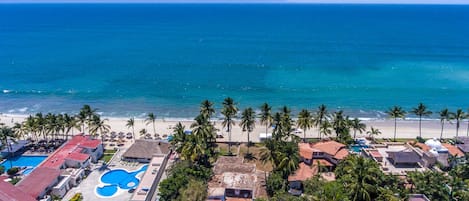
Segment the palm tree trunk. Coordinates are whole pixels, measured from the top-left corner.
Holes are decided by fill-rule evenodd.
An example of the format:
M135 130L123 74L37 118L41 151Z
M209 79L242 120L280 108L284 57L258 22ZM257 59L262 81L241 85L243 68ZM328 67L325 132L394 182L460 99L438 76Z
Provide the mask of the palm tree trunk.
M421 131L421 124L422 116L419 116L419 137L422 138Z
M319 125L317 129L318 129L318 136L320 140L321 138L321 123L322 123L320 120Z
M457 120L456 127L456 137L458 137L459 125L460 127L459 123L460 124L459 120Z
M354 134L353 139L356 139L356 129L354 129Z
M443 139L443 133L444 125L444 121L442 121L441 124L441 130L440 139Z
M394 136L394 141L396 141L396 137L397 125L397 118L395 118L395 123Z
M248 137L247 150L247 154L249 154L250 142L250 132L248 131L247 133Z
M155 123L155 121L153 121L153 126L154 134L156 134Z
M228 127L228 132L229 138L228 142L229 148L229 155L231 155L232 154L231 149L231 127L229 122Z

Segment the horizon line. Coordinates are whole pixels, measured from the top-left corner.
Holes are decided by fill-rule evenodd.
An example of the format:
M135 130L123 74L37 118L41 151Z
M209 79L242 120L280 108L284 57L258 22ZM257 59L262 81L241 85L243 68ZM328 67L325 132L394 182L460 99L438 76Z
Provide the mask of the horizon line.
M293 5L410 5L423 5L421 6L430 5L465 6L469 6L469 3L391 3L393 2L385 3L361 3L363 2L356 3L346 2L348 3L332 2L290 2L0 2L0 4L156 4L154 5L161 4L189 4L187 5L194 4L243 4L248 5L253 4L251 5L258 4L279 4L277 5L283 4L288 5L286 4Z
M351 5L355 4L362 5L469 5L469 2L458 0L447 1L435 0L426 1L424 0L409 0L411 1L403 0L354 0L257 0L253 1L247 0L173 0L134 0L136 1L128 0L0 0L0 4L334 4Z

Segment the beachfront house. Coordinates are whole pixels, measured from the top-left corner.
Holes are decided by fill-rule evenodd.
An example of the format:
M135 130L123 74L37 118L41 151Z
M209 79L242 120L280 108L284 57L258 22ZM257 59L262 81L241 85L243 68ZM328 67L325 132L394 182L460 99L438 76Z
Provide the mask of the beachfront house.
M349 155L349 151L346 145L330 140L332 141L324 141L311 144L309 143L299 143L299 148L301 160L308 165L315 165L319 163L324 166L331 172L339 162L347 156Z
M323 142L312 143L299 143L299 149L301 160L299 167L293 174L288 177L289 187L289 193L293 195L301 195L303 190L302 182L312 177L322 171L333 171L339 162L345 158L349 153L347 146L338 142L334 141L321 141Z
M246 200L246 201L255 199L257 193L262 186L260 179L259 172L257 172L255 164L251 164L243 163L243 159L239 157L226 157L219 157L213 168L214 175L208 185L208 200Z

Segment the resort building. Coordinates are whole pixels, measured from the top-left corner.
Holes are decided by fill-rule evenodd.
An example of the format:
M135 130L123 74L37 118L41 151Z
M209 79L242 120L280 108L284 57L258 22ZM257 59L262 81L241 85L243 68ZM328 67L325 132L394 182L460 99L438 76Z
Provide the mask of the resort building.
M208 200L227 200L250 201L256 198L262 187L261 183L264 182L265 177L264 173L256 170L255 164L244 163L243 158L237 157L219 157L213 168L214 175L208 185Z
M156 197L155 197L158 185L164 172L170 155L155 154L151 160L147 169L142 177L138 186L135 190L135 192L130 201L137 201L156 200Z
M170 152L170 144L167 142L158 141L150 140L136 140L127 150L122 156L122 160L133 162L149 163L152 159L154 155L155 154L159 154L168 155Z
M36 201L36 199L18 187L11 184L0 179L0 201Z
M70 188L78 185L85 175L85 169L89 168L91 162L97 162L99 158L103 155L103 147L100 140L94 139L89 136L83 135L76 135L53 153L34 170L16 185L31 196L39 200L44 199L48 199L49 194L54 195L62 198Z

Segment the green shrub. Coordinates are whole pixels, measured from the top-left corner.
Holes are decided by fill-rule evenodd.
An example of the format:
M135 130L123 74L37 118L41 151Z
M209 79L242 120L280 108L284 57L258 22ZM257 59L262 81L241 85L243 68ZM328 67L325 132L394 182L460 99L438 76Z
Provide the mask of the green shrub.
M0 166L0 175L4 173L5 171L5 167L4 166Z
M83 200L83 197L81 193L77 193L68 201L79 201Z
M283 179L282 174L278 172L274 172L274 173L270 175L267 179L266 184L266 189L269 196L273 196L276 193L285 192L287 187L287 184L285 179Z
M16 175L18 173L19 169L18 167L13 167L7 170L7 174L11 176Z

